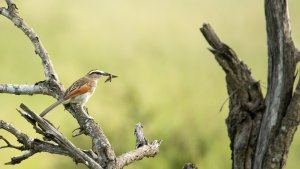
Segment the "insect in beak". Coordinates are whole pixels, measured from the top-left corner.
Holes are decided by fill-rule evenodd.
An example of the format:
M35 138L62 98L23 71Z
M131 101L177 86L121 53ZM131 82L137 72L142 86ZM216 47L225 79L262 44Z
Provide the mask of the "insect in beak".
M105 83L109 81L110 83L112 81L112 77L113 78L119 77L111 74L107 74L106 76L110 76L105 80Z

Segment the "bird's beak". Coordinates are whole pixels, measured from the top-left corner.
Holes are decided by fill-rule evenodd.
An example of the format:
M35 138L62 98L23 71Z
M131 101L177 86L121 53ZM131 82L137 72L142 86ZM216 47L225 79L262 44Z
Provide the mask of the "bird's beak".
M105 74L104 75L104 76L108 76L108 78L104 81L107 82L109 81L110 83L113 77L114 78L119 77L111 74L107 73Z

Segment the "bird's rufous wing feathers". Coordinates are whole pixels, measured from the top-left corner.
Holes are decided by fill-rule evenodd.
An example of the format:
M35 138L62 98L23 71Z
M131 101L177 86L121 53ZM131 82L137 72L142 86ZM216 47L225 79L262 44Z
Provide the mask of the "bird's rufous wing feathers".
M67 100L71 97L73 97L86 93L90 90L91 86L91 85L88 80L87 80L83 78L82 78L78 80L71 85L66 91L64 97L65 100Z

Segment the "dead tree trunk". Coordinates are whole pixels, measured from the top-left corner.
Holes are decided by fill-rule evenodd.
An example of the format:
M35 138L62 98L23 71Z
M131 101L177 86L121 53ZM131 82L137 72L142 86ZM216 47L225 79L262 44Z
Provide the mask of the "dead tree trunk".
M210 51L214 54L217 61L226 73L226 79L228 94L230 98L229 105L229 114L226 122L231 143L230 147L232 151L232 169L280 169L284 168L287 158L288 151L300 119L300 99L299 95L300 89L300 81L298 82L296 90L293 92L293 88L295 77L295 68L296 64L299 60L299 52L295 47L291 35L291 29L289 21L288 7L286 0L265 0L265 11L267 34L268 56L268 82L267 93L264 98L262 94L259 81L254 80L246 64L239 60L234 51L219 39L209 24L205 24L200 29L206 39L212 48Z

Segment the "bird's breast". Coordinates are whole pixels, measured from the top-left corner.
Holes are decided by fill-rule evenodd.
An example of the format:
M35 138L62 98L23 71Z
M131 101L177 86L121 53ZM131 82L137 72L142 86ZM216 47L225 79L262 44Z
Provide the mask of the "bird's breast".
M70 100L70 103L74 103L84 105L86 103L93 93L94 92L87 92L87 93L80 95L79 95L75 97Z

